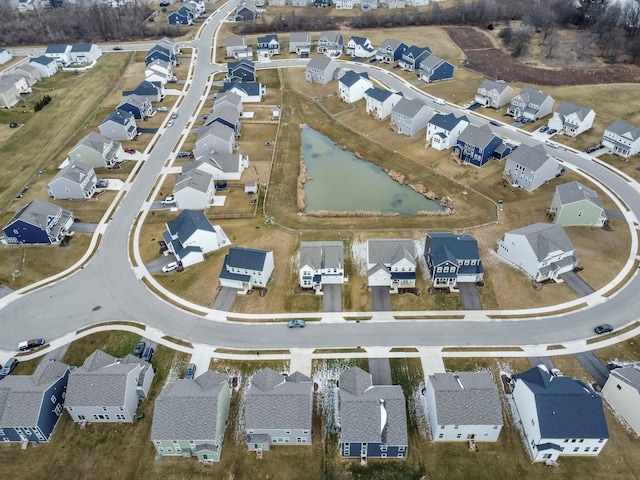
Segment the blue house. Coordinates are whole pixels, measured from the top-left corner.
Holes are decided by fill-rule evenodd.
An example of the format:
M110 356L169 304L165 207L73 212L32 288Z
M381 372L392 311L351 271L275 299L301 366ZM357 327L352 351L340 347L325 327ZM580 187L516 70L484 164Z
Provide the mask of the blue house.
M177 61L175 54L168 48L162 45L157 44L152 47L148 52L145 59L145 67L151 63L156 60L162 60L168 62L172 65L176 65Z
M366 461L367 458L402 458L406 456L408 445L405 398L401 387L397 385L373 385L371 375L358 367L351 367L339 376L340 453L342 457L359 458Z
M9 375L0 381L0 442L48 442L63 409L68 377L70 370L69 366L55 360L54 362L41 362L32 375Z
M333 0L314 0L313 4L314 4L315 7L323 8L327 8L333 6L334 3Z
M493 155L494 157L495 158L499 160L504 158L511 154L514 148L508 144L502 143L495 150Z
M431 277L433 286L437 288L455 287L460 283L479 283L483 281L484 270L479 254L477 241L469 235L457 235L450 233L428 233L425 240L424 255Z
M74 221L73 213L58 206L40 199L35 199L24 207L20 208L15 215L3 229L3 241L7 244L59 244L68 233Z
M228 70L225 80L228 81L239 80L243 82L256 82L256 70L255 63L246 59L242 59L236 62L230 62L227 64Z
M243 103L251 103L260 102L262 97L267 92L264 86L258 82L244 82L237 80L230 82L224 82L221 93L230 92L234 93L240 96Z
M274 34L269 34L257 38L257 44L258 52L266 52L267 56L280 55L280 46L279 42L278 35Z
M417 64L417 69L419 69L419 78L424 81L430 83L443 80L453 79L455 67L450 63L435 55L432 54L420 60Z
M454 151L462 162L481 167L493 157L497 148L503 143L502 139L491 132L488 126L478 127L469 124L458 136L457 143L454 147Z
M171 25L192 25L194 17L194 12L185 5L183 5L177 10L168 15L168 23Z
M408 47L405 43L398 41L394 39L385 39L382 43L378 49L376 53L376 59L384 63L392 63L400 60Z
M138 120L148 118L152 112L152 106L149 98L134 94L125 96L119 105L118 103L117 109L133 114L134 118Z
M145 80L138 84L134 90L128 91L122 91L122 96L126 97L130 95L136 95L147 98L152 102L157 102L162 100L165 96L163 87L161 82L154 82Z
M236 22L250 21L254 20L258 18L258 12L256 7L253 2L243 2L236 11L234 18Z
M420 62L426 58L431 55L431 50L427 47L419 47L415 45L412 45L405 50L402 54L399 64L402 69L407 71L412 72L419 69Z

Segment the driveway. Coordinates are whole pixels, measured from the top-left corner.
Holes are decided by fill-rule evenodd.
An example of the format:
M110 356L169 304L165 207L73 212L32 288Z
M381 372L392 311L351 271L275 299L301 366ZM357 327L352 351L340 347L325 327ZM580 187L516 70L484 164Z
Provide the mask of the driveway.
M613 218L623 220L625 219L624 215L621 211L617 210L610 210L606 209L605 212L608 218Z
M175 203L170 205L166 205L161 203L161 201L154 201L149 209L153 211L156 210L170 210L173 208L177 208Z
M583 368L588 371L595 381L600 387L603 387L609 376L609 371L606 365L597 357L593 351L587 351L585 352L577 353L573 355Z
M170 255L162 256L144 265L150 273L163 273L161 268L171 262L176 261L175 255L171 254Z
M391 303L390 298L389 287L383 286L375 286L371 288L372 304L372 311L392 311Z
M138 127L138 129L137 129L140 134L146 133L153 134L157 133L158 129L159 128L144 128Z
M372 377L372 381L373 385L392 385L392 380L390 366L390 362L388 358L369 358L369 370Z
M458 286L460 294L463 307L464 310L481 310L483 309L477 286L473 283L467 282L459 283Z
M46 363L50 361L61 361L66 352L70 345L70 342L64 345L45 354L42 359L40 363Z
M98 225L99 224L92 223L88 223L76 222L75 224L74 222L70 228L71 233L72 232L87 233L94 233Z
M342 311L342 285L338 284L332 284L328 285L324 284L323 287L323 312L338 312Z
M559 278L563 280L578 296L582 297L587 296L596 291L591 287L574 271L570 271L559 275Z
M10 294L14 291L13 290L5 285L0 284L0 298L1 298Z
M544 356L540 356L542 357L529 357L527 358L532 368L536 367L541 364L546 366L549 371L551 371L551 369L555 368L553 363L550 357Z
M233 288L227 287L221 287L221 288L217 295L212 308L216 310L225 311L230 311L231 307L236 296L238 290Z

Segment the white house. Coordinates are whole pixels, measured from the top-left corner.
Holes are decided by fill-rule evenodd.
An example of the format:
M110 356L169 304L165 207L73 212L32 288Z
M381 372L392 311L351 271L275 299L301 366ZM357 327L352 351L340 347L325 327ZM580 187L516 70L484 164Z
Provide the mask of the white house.
M164 85L175 78L172 72L172 66L170 62L160 59L156 59L147 65L145 69L145 79L150 82L159 82Z
M533 191L548 181L552 179L561 172L562 168L558 162L547 154L542 145L532 147L522 144L516 150L511 152L506 158L505 166L503 172L503 176L512 185L529 191Z
M534 281L541 282L545 280L558 281L560 274L571 271L577 266L579 259L569 238L561 225L545 223L537 223L505 233L499 242L497 252L501 257L525 271Z
M605 130L602 141L603 146L611 150L613 154L619 155L625 158L640 153L640 128L618 120L617 120Z
M183 210L176 218L166 223L167 231L163 232L163 238L168 247L169 251L175 255L177 261L185 267L204 261L204 255L231 244L229 239L219 225L214 226L202 211Z
M249 158L247 155L218 153L213 151L204 155L192 162L184 162L182 165L182 173L186 173L192 169L196 169L207 173L211 175L214 181L229 181L240 180L243 172L249 165Z
M173 193L177 207L181 209L190 209L203 210L208 208L212 205L216 190L212 175L197 169L193 169L179 175L174 188Z
M460 372L458 373L437 373L428 376L425 394L431 429L431 436L434 441L497 441L503 425L502 405L498 389L490 374L486 372Z
M346 53L351 56L355 58L370 58L375 54L377 50L372 44L369 38L362 37L356 36L352 36L347 43Z
M513 97L507 110L507 114L517 118L522 117L534 121L551 113L554 104L554 100L551 96L531 87L526 86L514 97Z
M71 199L84 200L92 197L96 190L96 186L97 178L93 167L79 162L71 162L60 170L52 180L47 184L47 191L50 197L57 199Z
M52 76L58 73L58 63L55 58L49 57L43 55L41 56L35 57L30 60L29 64L37 68L42 78L47 78Z
M46 49L44 55L48 57L56 59L60 66L67 66L71 63L71 59L70 55L71 45L56 44L54 45L49 45Z
M602 394L607 401L617 414L621 416L637 435L640 435L640 363L636 363L612 370L602 390Z
M13 73L8 73L0 76L0 84L8 86L13 85L17 89L18 93L22 94L27 93L31 93L32 89L27 79L23 76Z
M440 151L451 148L457 144L458 136L469 124L467 116L456 117L453 113L449 114L438 113L432 116L427 125L426 142L433 148Z
M219 122L214 122L206 128L200 129L193 151L196 158L198 158L213 151L230 154L234 151L236 135L234 129Z
M0 48L0 65L9 62L13 57L9 50L2 48Z
M137 136L138 132L137 126L134 114L129 111L117 109L107 117L103 121L99 126L100 133L104 136L113 140L118 140L122 141L127 140L132 140Z
M252 48L247 46L246 39L244 36L231 36L225 38L226 58L237 58L235 59L247 58L251 59L253 56L253 52Z
M223 266L219 278L221 286L239 289L241 294L245 294L254 287L265 287L271 278L274 268L274 260L272 251L242 247L231 247L229 251L225 257Z
M553 376L541 365L530 370L513 376L513 400L517 410L524 436L523 441L533 462L555 461L561 456L597 456L608 441L609 435L601 398L589 386L578 380L564 376Z
M76 44L72 46L69 52L70 60L72 64L85 64L94 62L98 60L102 55L102 51L98 45L92 44L82 43L84 44Z
M409 239L373 239L367 241L367 266L368 286L388 286L391 293L397 293L399 288L415 288L416 273L415 242Z
M510 102L510 100L513 94L513 89L504 81L499 80L497 81L485 79L479 87L474 98L475 102L486 108L492 108L497 109Z
M348 9L353 9L354 7L355 1L353 0L335 0L335 7L337 10Z
M301 242L299 254L299 284L301 288L311 288L315 289L316 293L321 293L323 285L328 284L342 284L347 282L348 280L344 273L344 246L342 241L317 241L315 242Z
M289 39L289 53L294 53L301 56L308 57L310 53L312 44L311 35L309 32L291 32Z
M344 38L341 32L321 32L320 36L317 43L317 52L330 57L338 57L342 54L344 46Z
M338 94L340 99L348 103L353 103L365 97L365 92L373 87L373 85L366 72L358 73L349 69L343 76L339 78L338 87Z
M223 89L223 93L231 92L241 97L243 103L258 103L262 101L262 97L266 94L266 87L258 82L249 82L236 80L231 82L225 82Z
M553 114L552 118L548 122L549 129L554 129L561 133L565 133L574 136L576 136L591 128L596 115L595 110L563 101Z
M365 91L366 107L367 115L371 115L378 120L383 120L391 114L393 107L403 98L401 94L384 89L373 87Z

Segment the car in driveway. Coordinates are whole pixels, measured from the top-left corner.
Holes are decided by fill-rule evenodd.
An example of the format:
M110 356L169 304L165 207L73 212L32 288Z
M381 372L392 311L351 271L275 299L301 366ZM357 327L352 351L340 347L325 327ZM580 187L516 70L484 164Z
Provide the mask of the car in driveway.
M12 128L17 128L21 125L20 124L16 122L11 122L13 123L10 123L9 127Z
M472 105L472 103L467 103L461 106L462 109L469 109Z
M167 107L157 107L156 111L157 110L159 112L168 112L169 110L169 108Z
M0 375L5 375L3 376L9 375L18 364L19 362L17 358L13 357L11 357L4 366L0 372Z
M547 125L543 125L543 126L539 128L539 132L544 133L548 131L549 129L549 127Z
M107 188L109 184L109 180L107 179L97 179L96 184L96 188Z
M161 200L161 204L164 205L171 205L175 204L175 199L174 195L171 195L165 198L166 199Z
M184 378L188 380L192 380L195 378L196 366L194 363L190 363L187 368L186 373Z
M32 339L22 342L19 343L18 348L19 351L24 351L36 348L41 346L45 344L45 340L41 338L36 338L38 339Z
M136 153L136 150L133 148L129 147L125 147L124 150L125 153L134 154Z
M288 322L287 326L290 328L301 328L305 327L306 323L304 320L300 319L296 319Z
M553 135L557 133L557 131L558 130L550 128L552 129L548 129L546 133L549 135Z
M590 153L589 154L594 152L598 150L596 147L588 147L585 151L586 153Z
M598 334L611 333L614 329L614 327L610 324L606 324L606 323L598 326L594 328L595 333Z
M135 347L133 351L133 355L139 358L141 358L144 352L146 345L145 341L140 341Z
M151 363L154 353L154 349L150 347L147 347L144 351L143 355L142 356L142 360Z
M173 271L177 269L178 267L178 262L174 261L175 262L171 262L161 268L164 273L168 273Z

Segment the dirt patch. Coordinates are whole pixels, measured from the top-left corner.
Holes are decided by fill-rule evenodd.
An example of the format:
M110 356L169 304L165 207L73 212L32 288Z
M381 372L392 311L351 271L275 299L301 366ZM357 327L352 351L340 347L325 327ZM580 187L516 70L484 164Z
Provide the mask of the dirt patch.
M463 50L467 58L464 66L493 78L497 78L510 82L520 82L541 85L575 85L609 83L631 83L640 81L640 70L635 67L623 65L607 65L589 68L544 68L527 65L515 59L497 47L491 37L475 27L444 27L452 40Z

